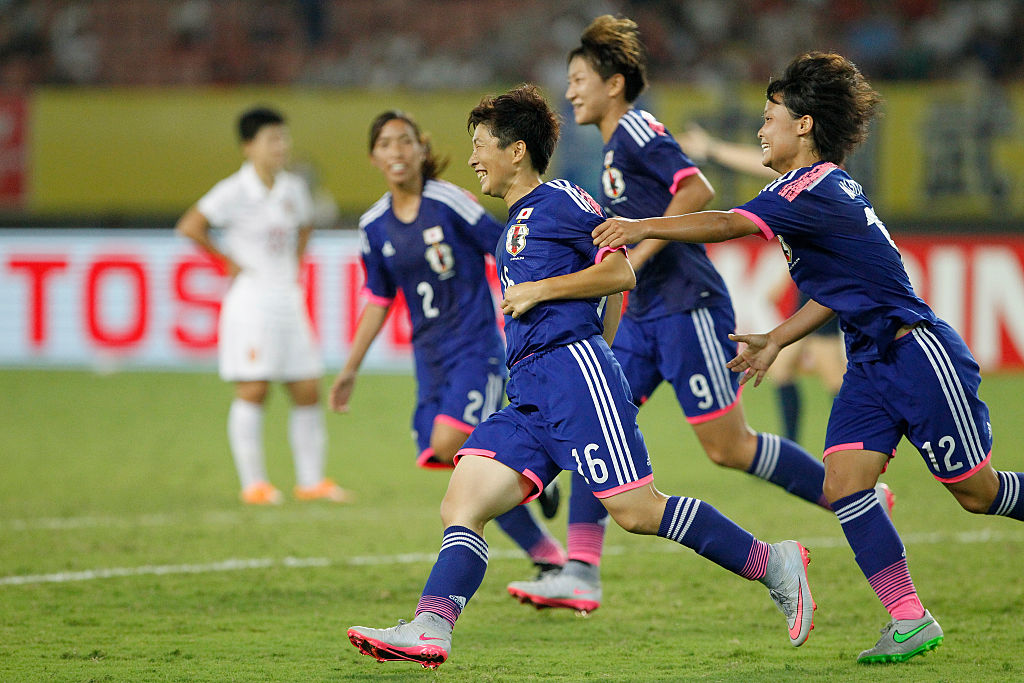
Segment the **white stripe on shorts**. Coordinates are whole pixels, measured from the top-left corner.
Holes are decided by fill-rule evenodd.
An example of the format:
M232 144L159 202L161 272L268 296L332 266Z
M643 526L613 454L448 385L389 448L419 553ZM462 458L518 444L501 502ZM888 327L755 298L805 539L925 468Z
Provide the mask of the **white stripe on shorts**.
M617 413L613 398L595 354L586 340L569 344L568 348L578 363L591 395L594 406L616 476L618 486L638 479L622 426Z
M964 389L944 348L931 330L925 327L917 327L912 330L912 334L931 364L942 389L967 455L968 470L972 469L983 461L985 457L981 447L981 442Z
M710 311L704 307L691 312L691 318L699 340L702 352L709 375L708 379L714 392L719 409L725 408L732 403L732 396L731 385L727 376L726 359L720 343L714 331L714 324Z

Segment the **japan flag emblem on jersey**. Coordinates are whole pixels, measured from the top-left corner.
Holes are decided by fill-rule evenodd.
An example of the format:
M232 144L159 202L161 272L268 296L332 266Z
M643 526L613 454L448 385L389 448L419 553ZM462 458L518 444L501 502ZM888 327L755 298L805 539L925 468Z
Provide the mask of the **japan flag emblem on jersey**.
M506 250L510 255L515 256L524 250L526 245L526 239L530 229L525 225L519 224L515 224L509 228L506 237Z

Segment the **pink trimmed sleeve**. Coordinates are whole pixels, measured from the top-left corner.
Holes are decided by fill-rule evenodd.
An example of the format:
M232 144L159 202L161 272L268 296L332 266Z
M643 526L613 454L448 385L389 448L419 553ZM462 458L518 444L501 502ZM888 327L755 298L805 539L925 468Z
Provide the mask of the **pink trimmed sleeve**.
M616 251L623 251L626 255L628 260L628 252L624 246L614 248L606 247L601 248L597 253L595 257L595 264L600 263L607 255Z
M370 290L364 287L361 292L362 296L370 303L385 307L389 307L394 299L393 297L389 298L376 295Z
M695 166L692 166L680 169L674 174L672 183L668 191L673 195L677 192L680 184L683 180L699 172L699 168Z
M758 216L746 210L738 208L734 208L729 211L743 216L751 220L758 227L762 234L761 236L766 240L774 239L774 234L770 227Z

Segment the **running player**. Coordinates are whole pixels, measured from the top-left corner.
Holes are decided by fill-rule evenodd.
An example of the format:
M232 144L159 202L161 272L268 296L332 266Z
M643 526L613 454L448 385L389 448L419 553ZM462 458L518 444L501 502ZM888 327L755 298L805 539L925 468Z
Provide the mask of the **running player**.
M796 541L763 544L702 500L665 495L654 488L652 471L626 382L605 340L614 336L623 290L633 287L636 279L623 251L599 249L592 245L591 232L602 220L601 208L583 191L564 180L541 181L558 139L558 119L535 87L526 85L494 98L486 97L468 116L474 147L469 160L485 194L503 198L509 207L509 222L497 248L498 273L503 287L510 405L492 415L475 429L462 449L441 508L445 527L439 556L426 583L413 620L387 629L351 627L348 638L361 652L382 661L407 660L435 668L449 657L453 625L485 576L488 549L482 533L488 520L534 497L563 469L577 470L618 523L633 533L659 535L680 543L741 576L764 583L787 618L792 645L800 646L810 633L814 607L806 576L807 551Z
M739 396L737 376L724 366L737 349L728 336L736 327L729 291L701 245L647 240L630 249L630 260L638 276L612 347L637 404L641 406L663 381L668 381L707 456L716 464L748 472L816 505L826 506L822 491L824 468L819 461L793 442L770 433L756 433L747 423ZM659 121L633 105L647 84L644 50L634 21L605 15L594 20L581 36L581 44L569 53L567 99L572 103L576 124L597 126L604 140L602 179L604 213L635 218L686 213L702 209L715 195L709 183ZM599 607L602 593L599 567L608 515L582 479L574 475L568 522L568 562L561 573L551 572L536 580L512 582L507 589L523 603L589 612Z
M992 438L988 409L978 396L980 369L960 336L915 295L896 247L857 183L839 167L848 153L863 140L880 99L853 64L838 54L813 53L799 56L768 86L763 125L758 133L765 164L783 174L749 202L728 212L709 211L682 216L641 220L612 219L594 230L594 244L614 247L650 237L693 242L717 242L752 234L779 239L795 283L812 298L798 312L767 334L733 336L748 346L728 366L759 383L781 348L806 335L837 314L846 339L848 368L829 420L824 451L826 472L824 489L865 576L892 617L875 646L859 654L862 662L904 661L939 645L944 635L938 623L922 605L910 576L903 543L871 490L903 435L919 450L933 476L970 512L1024 519L1023 473L996 471L990 462Z
M242 114L238 126L245 162L239 171L217 184L182 216L175 228L225 265L233 279L219 315L219 368L222 379L236 383L235 396L228 415L229 442L242 487L241 499L248 504L277 504L283 500L280 491L267 481L263 444L264 404L271 380L285 383L294 405L288 422L297 480L294 495L301 500L323 499L346 503L352 496L325 475L326 428L318 391L323 368L298 280L298 268L311 232L312 204L306 184L297 176L284 170L290 151L290 139L283 115L268 108L254 108ZM210 226L225 230L221 247L211 239Z
M485 257L493 252L503 229L466 190L438 178L448 162L437 157L415 121L405 113L390 110L377 116L370 126L369 145L371 162L383 175L389 190L359 220L368 299L357 328L350 354L330 389L331 409L347 413L359 366L382 327L398 290L405 296L411 321L418 400L411 424L418 449L417 464L423 468L453 468L453 458L474 427L500 406L507 372L503 364L504 348L496 317L495 306L485 274ZM541 573L559 568L566 561L563 547L540 526L525 506L499 519L499 524L529 555Z

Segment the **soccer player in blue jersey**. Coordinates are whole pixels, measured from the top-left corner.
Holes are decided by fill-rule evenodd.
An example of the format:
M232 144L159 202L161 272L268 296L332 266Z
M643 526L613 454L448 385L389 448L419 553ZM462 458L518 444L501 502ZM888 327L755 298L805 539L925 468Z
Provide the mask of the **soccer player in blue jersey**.
M896 246L857 183L840 166L849 152L863 140L881 99L851 62L839 55L816 52L799 56L768 86L763 125L758 132L764 164L783 174L752 200L735 209L637 221L615 218L594 230L594 244L612 247L651 237L690 242L717 242L753 234L779 239L795 283L812 298L798 312L767 334L735 335L747 348L728 364L758 385L781 348L808 334L837 314L847 343L848 368L829 420L824 451L826 474L824 488L863 573L892 617L875 646L859 654L859 662L901 662L940 645L944 634L938 623L922 605L909 574L903 543L871 490L904 435L919 450L933 476L970 512L1024 519L1023 473L996 471L990 462L992 438L988 409L978 396L980 369L960 336L914 293Z
M773 434L755 432L747 423L739 396L738 376L725 367L736 352L736 344L727 336L736 330L734 314L728 289L701 245L647 239L630 249L630 260L637 273L637 286L632 292L611 348L628 382L635 402L640 406L664 380L670 384L687 419L711 462L751 473L817 505L826 506L822 490L824 465L794 442ZM604 140L601 179L605 215L639 218L697 212L713 198L713 188L661 123L633 105L647 84L645 52L633 20L606 15L596 18L582 34L580 45L569 52L567 99L572 103L576 124L597 126ZM608 514L581 477L574 475L568 522L568 562L561 572L550 572L535 580L512 582L507 590L524 603L589 612L599 607L602 593L599 568Z
M497 322L494 302L485 275L485 256L492 254L503 229L466 190L438 178L447 163L436 156L413 119L405 113L387 110L371 123L369 142L371 160L385 178L389 190L359 220L368 301L362 313L348 359L331 386L329 401L333 411L347 412L359 368L371 343L381 330L399 288L407 301L413 332L412 338L417 382L417 401L412 424L419 451L417 464L426 468L452 468L454 455L477 425L500 406L507 372L503 364L504 348ZM566 556L560 544L538 524L527 507L519 507L498 519L499 525L524 549L542 573L563 566Z
M482 534L487 521L535 497L561 470L577 470L617 522L630 532L663 536L684 545L744 578L764 583L787 620L792 645L801 646L812 628L814 602L807 585L807 551L794 540L770 545L758 540L706 503L693 498L668 497L657 490L626 382L606 340L613 336L621 305L620 292L635 285L635 277L623 250L599 249L592 244L591 231L604 220L599 205L583 191L565 180L541 181L558 138L558 120L536 88L527 84L498 97L484 98L468 117L474 145L470 160L485 194L505 199L510 217L495 254L503 290L510 404L481 422L463 446L441 508L444 531L440 552L425 586L413 620L388 629L350 628L347 636L360 651L381 661L414 661L433 668L444 662L450 653L453 625L485 576L488 548Z

